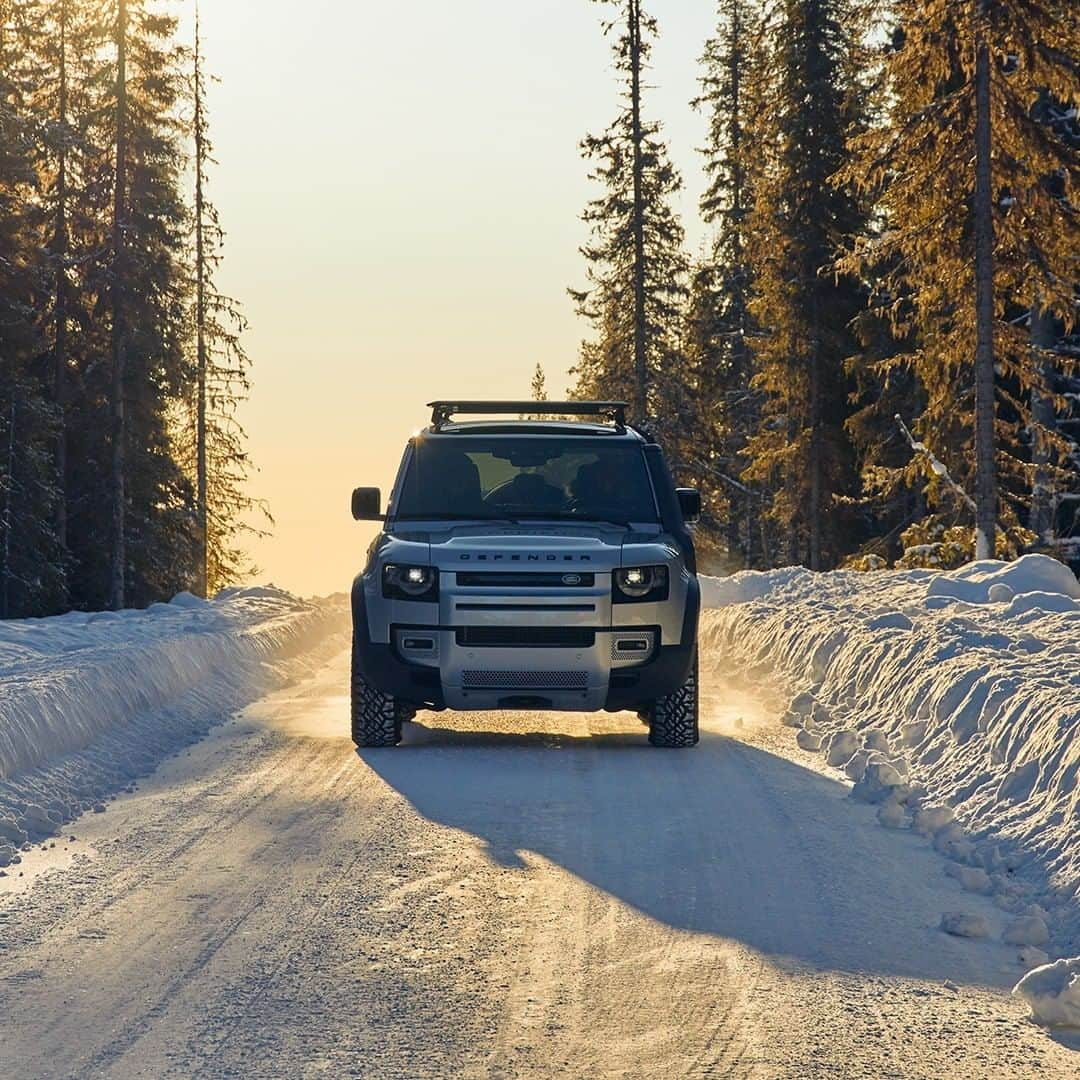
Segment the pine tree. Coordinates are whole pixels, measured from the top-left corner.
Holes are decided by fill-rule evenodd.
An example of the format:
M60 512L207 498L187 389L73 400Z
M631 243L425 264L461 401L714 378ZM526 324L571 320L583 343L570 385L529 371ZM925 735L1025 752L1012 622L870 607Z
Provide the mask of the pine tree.
M975 64L973 82L974 114L974 168L975 180L971 213L974 234L975 322L974 379L975 477L975 554L977 559L993 558L996 549L997 503L993 318L994 238L991 145L990 51L986 31L986 0L977 0L978 9L975 22Z
M659 136L659 124L643 118L643 78L657 21L643 10L640 0L597 0L616 9L616 14L604 23L604 33L619 32L612 49L621 85L622 106L615 120L602 135L588 135L581 144L584 157L596 164L590 177L604 186L604 193L588 205L582 217L591 227L592 241L581 249L588 263L588 289L570 291L579 312L592 323L596 336L583 344L578 363L571 373L577 376L577 396L629 400L635 422L656 421L674 433L685 430L680 389L683 372L678 347L678 327L686 291L686 261L681 249L683 233L669 202L681 184Z
M195 434L197 559L195 594L205 598L208 590L208 482L207 411L208 365L206 332L207 328L207 288L208 268L206 246L206 229L208 213L204 193L204 175L209 151L205 113L205 84L202 66L200 12L196 2L195 15L194 66L192 92L194 104L195 184L195 262L196 388L196 430Z
M546 388L546 377L542 365L538 362L535 367L531 383L531 400L540 402L549 400Z
M898 360L899 355L915 348L914 336L897 337L883 311L906 300L888 295L882 282L886 273L872 266L865 275L869 290L867 307L857 315L852 325L858 347L845 364L852 387L850 413L844 425L855 448L862 479L862 490L848 501L853 513L862 519L866 541L858 557L873 556L887 563L900 555L902 531L926 514L923 493L905 483L905 469L912 457L908 444L900 435L895 417L909 418L920 414L925 402L924 390L910 369ZM870 223L867 232L872 235L878 223Z
M186 51L175 42L176 20L152 0L119 0L115 11L113 56L99 109L100 121L93 134L99 145L111 148L109 168L97 185L111 197L110 233L106 255L92 267L90 286L97 291L99 309L110 321L110 380L105 392L111 410L109 491L111 555L108 570L108 601L138 606L191 586L195 562L195 500L191 484L180 465L170 424L193 379L186 339L190 331L190 280L187 262L190 219L182 184L190 125L183 120L180 109L187 96ZM86 573L84 602L94 607L101 602L90 573Z
M843 245L862 229L866 212L850 187L833 183L833 175L845 161L847 141L863 122L863 96L856 75L860 50L854 6L846 0L778 0L770 6L766 32L773 42L765 74L772 104L755 125L754 141L766 157L755 181L749 252L755 290L750 312L761 329L754 342L754 387L762 393L762 422L748 444L750 463L744 475L773 491L770 516L787 539L787 557L818 569L835 563L856 544L842 498L854 488L854 456L844 429L849 389L843 363L855 347L850 324L865 300L856 278L834 272L834 259Z
M194 588L202 595L211 595L253 570L238 541L245 534L262 535L258 520L271 521L266 505L250 496L245 488L252 469L237 411L248 392L250 363L241 339L247 323L236 301L220 292L213 278L222 258L224 235L216 210L207 193L208 167L214 163L206 106L206 77L197 8L191 89L194 115L193 129L195 180L193 225L195 289L192 308L196 379L179 437L180 455L196 485L196 560Z
M891 304L878 310L914 348L883 359L882 374L903 365L914 371L926 400L914 428L979 505L980 552L1014 552L1031 538L1023 520L1030 498L1033 454L1047 458L1042 473L1063 468L1069 449L1051 423L1032 410L1032 399L1052 394L1046 356L1028 340L1028 313L1059 320L1067 330L1074 318L1073 288L1079 221L1070 198L1080 176L1076 154L1040 121L1037 106L1046 93L1064 102L1075 99L1080 17L1076 7L1047 0L971 0L953 4L895 0L896 29L884 59L889 108L888 123L872 127L854 140L855 157L842 176L876 196L884 224L846 265L884 268L882 294ZM949 514L954 495L927 475L926 494L932 512ZM913 486L924 479L925 462L913 458L903 478ZM990 521L987 508L996 503L996 520Z
M44 0L33 47L35 85L30 104L38 126L34 163L39 180L38 195L32 214L43 257L38 308L42 332L48 344L52 371L50 388L56 419L53 469L57 491L55 526L67 576L79 572L69 553L69 519L82 515L84 495L70 488L68 443L77 437L89 399L82 384L83 375L95 362L99 331L88 309L83 268L101 242L91 185L99 152L88 136L95 114L101 66L100 56L108 31L95 5L67 0Z
M752 565L756 519L762 496L734 478L743 470L746 441L756 422L756 396L750 385L752 371L750 298L751 286L747 236L755 165L761 153L747 137L747 128L760 120L760 15L757 5L745 0L718 0L716 35L707 42L701 60L701 94L690 104L707 113L707 141L702 151L708 184L699 201L702 219L715 229L711 250L700 260L691 277L686 345L687 365L697 404L699 441L696 450L696 479L707 494L706 504L727 523L727 548L732 555L741 545L747 565Z
M199 204L194 214L184 191L192 126L184 117L192 100L187 51L176 43L177 22L164 0L0 0L0 615L46 614L67 608L149 603L201 582L202 567L212 590L248 569L237 539L261 510L244 489L250 467L235 409L246 392L249 364L238 339L244 323L236 304L217 290L212 276L220 258L221 230L203 184L209 155L201 78L196 95ZM204 402L204 500L199 500L193 423L199 402ZM205 559L197 541L205 534L208 541Z
M530 386L530 392L531 400L538 402L545 402L549 400L546 385L546 376L542 365L538 362L535 367ZM521 413L520 419L541 421L548 418L545 413Z
M1056 448L1035 437L1032 443L1033 464L1029 526L1040 548L1065 556L1080 557L1080 341L1075 323L1071 328L1045 310L1034 306L1029 313L1029 339L1044 386L1032 391L1031 410L1036 427L1052 431L1059 440ZM1076 111L1044 91L1032 114L1053 139L1060 140L1064 151L1080 157L1080 122ZM1065 177L1059 174L1047 178L1052 191L1060 198L1066 197Z
M66 413L68 394L68 262L70 251L68 220L69 214L69 161L71 146L71 130L69 122L69 42L71 27L72 6L68 0L59 0L55 7L56 82L57 90L55 113L55 151L56 169L53 196L54 227L49 250L54 266L53 394L58 414L55 469L59 496L57 502L57 538L62 548L67 548L67 495L66 490L67 452Z
M53 605L62 586L53 519L56 493L51 474L51 448L55 419L48 397L47 371L41 361L43 343L37 312L39 273L37 240L33 227L33 209L38 180L33 166L36 126L30 108L35 74L31 48L41 12L37 2L0 2L0 617L43 613Z
M116 50L115 135L115 169L113 177L113 203L110 294L112 383L111 392L112 429L111 436L112 457L111 480L112 536L110 574L110 601L114 610L125 607L127 570L126 543L126 447L128 436L126 409L126 378L125 289L129 282L129 272L125 257L127 223L126 214L128 150L127 59L129 26L127 0L118 0L115 35Z

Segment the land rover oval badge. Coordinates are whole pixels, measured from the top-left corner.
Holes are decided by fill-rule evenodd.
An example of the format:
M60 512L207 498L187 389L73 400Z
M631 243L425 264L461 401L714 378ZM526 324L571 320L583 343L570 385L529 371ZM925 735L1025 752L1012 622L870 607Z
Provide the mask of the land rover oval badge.
M569 573L562 576L562 583L569 586L575 586L581 584L581 576L574 573Z

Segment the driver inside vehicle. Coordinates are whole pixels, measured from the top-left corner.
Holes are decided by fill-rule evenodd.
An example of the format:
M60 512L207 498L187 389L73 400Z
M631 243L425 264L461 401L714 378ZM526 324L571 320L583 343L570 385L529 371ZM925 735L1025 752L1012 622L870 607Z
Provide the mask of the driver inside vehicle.
M609 505L616 500L620 487L620 476L617 463L605 455L593 462L581 465L571 483L572 506L600 506Z

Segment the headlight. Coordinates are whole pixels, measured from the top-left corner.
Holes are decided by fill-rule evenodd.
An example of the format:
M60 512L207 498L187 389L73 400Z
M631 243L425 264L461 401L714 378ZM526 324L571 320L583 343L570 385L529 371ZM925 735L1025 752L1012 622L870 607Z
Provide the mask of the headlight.
M383 595L388 598L431 601L437 600L438 590L438 581L437 572L434 568L425 566L411 566L395 564L387 564L383 570Z
M668 593L668 575L666 566L644 566L640 567L621 568L614 571L614 581L613 602L655 601L666 600Z

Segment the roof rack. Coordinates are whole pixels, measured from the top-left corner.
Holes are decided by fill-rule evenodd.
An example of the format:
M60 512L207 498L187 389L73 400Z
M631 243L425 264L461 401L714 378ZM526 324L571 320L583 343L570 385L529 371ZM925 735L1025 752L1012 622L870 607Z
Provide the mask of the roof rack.
M569 401L559 402L530 400L524 401L473 401L434 401L427 404L432 410L432 428L437 431L445 425L456 414L498 415L507 413L530 414L542 413L545 417L566 416L595 416L611 422L621 431L625 429L627 403L619 401Z

